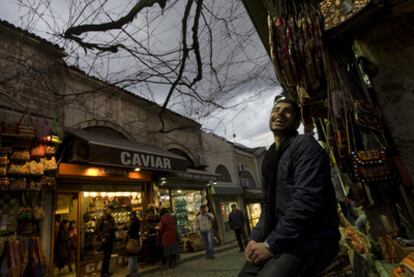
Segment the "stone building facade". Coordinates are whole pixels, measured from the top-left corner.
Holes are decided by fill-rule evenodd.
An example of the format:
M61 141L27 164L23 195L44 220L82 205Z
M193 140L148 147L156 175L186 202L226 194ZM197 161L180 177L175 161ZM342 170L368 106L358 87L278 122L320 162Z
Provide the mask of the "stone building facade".
M0 71L2 78L0 82L0 121L17 122L27 110L27 115L22 123L32 125L36 128L46 128L63 138L67 129L83 129L94 133L141 144L148 144L184 157L188 162L187 166L190 170L187 175L195 180L184 180L189 189L205 187L209 192L211 206L217 216L219 227L219 235L224 243L235 239L227 223L231 203L236 203L241 209L246 210L243 187L259 190L258 163L255 150L231 143L213 134L202 132L200 123L168 110L163 112L164 129L158 116L161 110L159 105L87 74L76 67L68 66L64 59L66 55L64 49L30 33L1 20L0 25ZM47 217L42 224L41 241L47 257L52 260L53 214L53 192L48 192L43 195ZM170 180L168 188L182 181L184 177L179 176ZM209 181L213 177L217 179ZM151 184L159 182L155 180Z

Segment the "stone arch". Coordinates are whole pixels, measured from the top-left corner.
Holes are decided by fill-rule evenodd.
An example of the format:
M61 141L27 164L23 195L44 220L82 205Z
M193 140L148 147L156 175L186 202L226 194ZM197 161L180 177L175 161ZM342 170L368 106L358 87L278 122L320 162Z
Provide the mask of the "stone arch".
M221 181L226 182L232 182L232 179L230 173L226 167L224 165L220 164L216 167L215 172L215 173L220 175L221 177Z
M135 140L133 136L125 129L119 125L115 123L106 120L102 120L92 119L93 120L89 120L81 122L80 122L72 126L74 128L85 129L102 128L106 128L111 129L117 133L125 139L127 139L131 141Z
M196 168L196 162L195 155L194 155L184 146L180 144L175 143L171 143L164 146L163 148L173 153L182 157L186 158L188 162L187 165L188 168Z
M257 188L257 183L254 176L250 170L246 167L244 167L243 171L241 171L239 172L239 176L241 180L242 184L242 186L254 189Z

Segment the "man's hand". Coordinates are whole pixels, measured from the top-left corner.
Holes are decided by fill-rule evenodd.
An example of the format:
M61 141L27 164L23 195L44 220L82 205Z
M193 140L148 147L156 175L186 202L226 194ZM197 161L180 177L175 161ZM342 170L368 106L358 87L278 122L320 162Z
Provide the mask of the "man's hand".
M254 241L250 241L247 246L245 252L246 258L247 260L256 264L259 264L267 260L272 257L272 253L270 251L265 245L265 243L258 243Z

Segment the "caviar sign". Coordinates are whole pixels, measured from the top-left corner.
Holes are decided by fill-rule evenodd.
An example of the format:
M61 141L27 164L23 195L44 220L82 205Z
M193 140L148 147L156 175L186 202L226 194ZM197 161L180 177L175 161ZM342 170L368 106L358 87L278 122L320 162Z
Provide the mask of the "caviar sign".
M165 156L154 154L135 151L128 151L121 149L94 145L90 145L89 162L97 164L113 166L121 166L131 168L139 167L140 168L153 170L180 171L186 171L186 160L182 158L170 156Z

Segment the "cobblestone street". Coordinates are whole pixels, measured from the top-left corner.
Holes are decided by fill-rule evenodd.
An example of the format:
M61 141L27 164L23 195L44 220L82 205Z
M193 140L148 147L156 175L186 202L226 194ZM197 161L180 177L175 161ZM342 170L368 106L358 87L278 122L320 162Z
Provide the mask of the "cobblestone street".
M214 260L209 260L204 258L200 258L180 264L175 269L171 270L166 270L155 272L148 274L143 274L144 277L165 277L169 276L192 277L207 277L211 276L218 277L233 277L237 275L242 266L244 262L244 253L239 253L237 248L233 248L233 249L216 254Z

